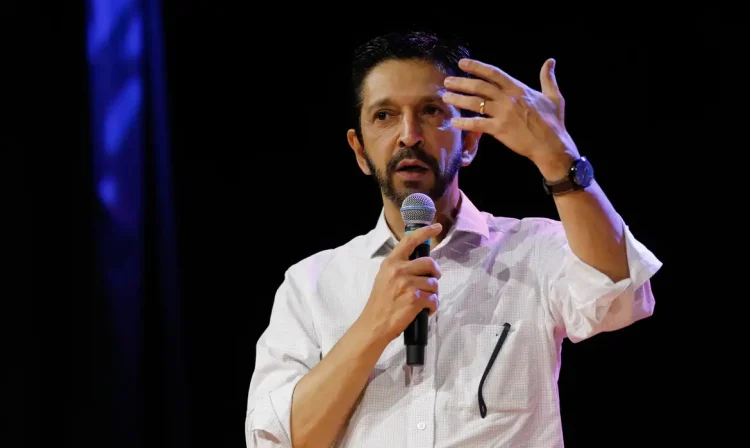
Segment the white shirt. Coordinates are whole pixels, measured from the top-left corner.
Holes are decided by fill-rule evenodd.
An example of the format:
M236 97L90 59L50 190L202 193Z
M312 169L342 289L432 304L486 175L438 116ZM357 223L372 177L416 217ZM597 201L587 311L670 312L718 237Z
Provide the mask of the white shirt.
M563 447L563 440L557 386L563 337L578 342L602 332L622 328L653 313L654 301L649 281L662 265L624 226L630 277L616 283L575 256L569 248L561 222L545 218L505 218L478 211L462 192L462 206L454 226L431 254L441 268L439 312L430 317L424 367L406 368L403 337L397 337L388 345L371 373L365 392L335 446L364 448L429 447ZM250 383L245 429L248 447L290 447L290 415L292 394L297 381L327 354L360 314L367 301L381 262L397 242L381 213L375 229L339 247L317 253L290 267L275 297L270 324L257 342L255 370ZM488 412L484 418L479 413L478 386L506 323L511 327L483 385L482 394Z

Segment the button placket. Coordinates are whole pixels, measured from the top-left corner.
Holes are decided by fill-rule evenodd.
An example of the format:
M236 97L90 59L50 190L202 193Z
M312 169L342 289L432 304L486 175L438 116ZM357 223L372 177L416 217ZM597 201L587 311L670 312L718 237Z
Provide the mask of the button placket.
M434 442L434 419L436 395L434 388L435 386L435 357L438 351L436 333L433 326L428 333L428 340L425 352L425 364L421 369L421 375L422 381L417 385L413 391L413 406L410 412L410 419L409 423L411 428L409 442L409 447L420 447L433 446Z

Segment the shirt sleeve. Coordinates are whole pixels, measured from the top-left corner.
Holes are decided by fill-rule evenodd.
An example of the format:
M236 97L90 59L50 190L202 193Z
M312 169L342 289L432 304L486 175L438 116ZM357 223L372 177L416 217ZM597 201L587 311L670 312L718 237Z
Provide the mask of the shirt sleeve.
M245 427L246 443L248 447L291 447L291 408L293 392L299 380L320 361L320 348L313 324L309 303L311 292L304 275L293 275L291 270L285 273L284 280L276 292L269 324L257 342L255 368L250 382Z
M636 239L621 218L629 268L629 277L614 283L609 277L581 260L570 248L562 224L558 221L547 221L554 224L546 226L537 248L542 290L547 295L551 316L564 335L573 342L579 342L600 333L620 329L653 314L655 302L650 279L663 265L652 252Z

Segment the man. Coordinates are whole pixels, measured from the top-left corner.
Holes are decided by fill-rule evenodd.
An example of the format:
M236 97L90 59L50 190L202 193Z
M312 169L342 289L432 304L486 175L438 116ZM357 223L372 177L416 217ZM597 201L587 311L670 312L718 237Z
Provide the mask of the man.
M531 89L495 67L470 59L467 50L424 33L387 35L370 41L358 50L353 70L360 122L347 134L361 171L378 179L384 206L374 230L340 247L315 254L289 268L275 298L270 324L257 343L256 369L251 380L246 421L247 446L339 447L563 446L557 387L562 338L577 342L652 315L654 303L649 280L662 264L635 239L592 177L593 173L564 126L564 102L554 76L554 60L547 60L541 70L541 93ZM458 186L458 169L474 160L482 133L493 137L534 163L547 183L562 222L541 218L509 219L478 211ZM406 235L399 209L404 199L413 192L427 193L436 204L435 225ZM402 332L422 308L429 308L429 329L424 366L407 366ZM432 256L410 261L408 256L417 245L430 239Z

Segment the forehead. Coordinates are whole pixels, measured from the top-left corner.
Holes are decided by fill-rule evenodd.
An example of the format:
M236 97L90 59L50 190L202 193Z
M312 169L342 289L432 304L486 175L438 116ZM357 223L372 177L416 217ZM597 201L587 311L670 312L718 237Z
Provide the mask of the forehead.
M406 102L433 95L444 89L443 82L446 75L438 69L436 65L428 61L392 60L381 63L372 70L365 79L363 86L363 102L365 107L372 103L381 99L387 98L401 102Z

